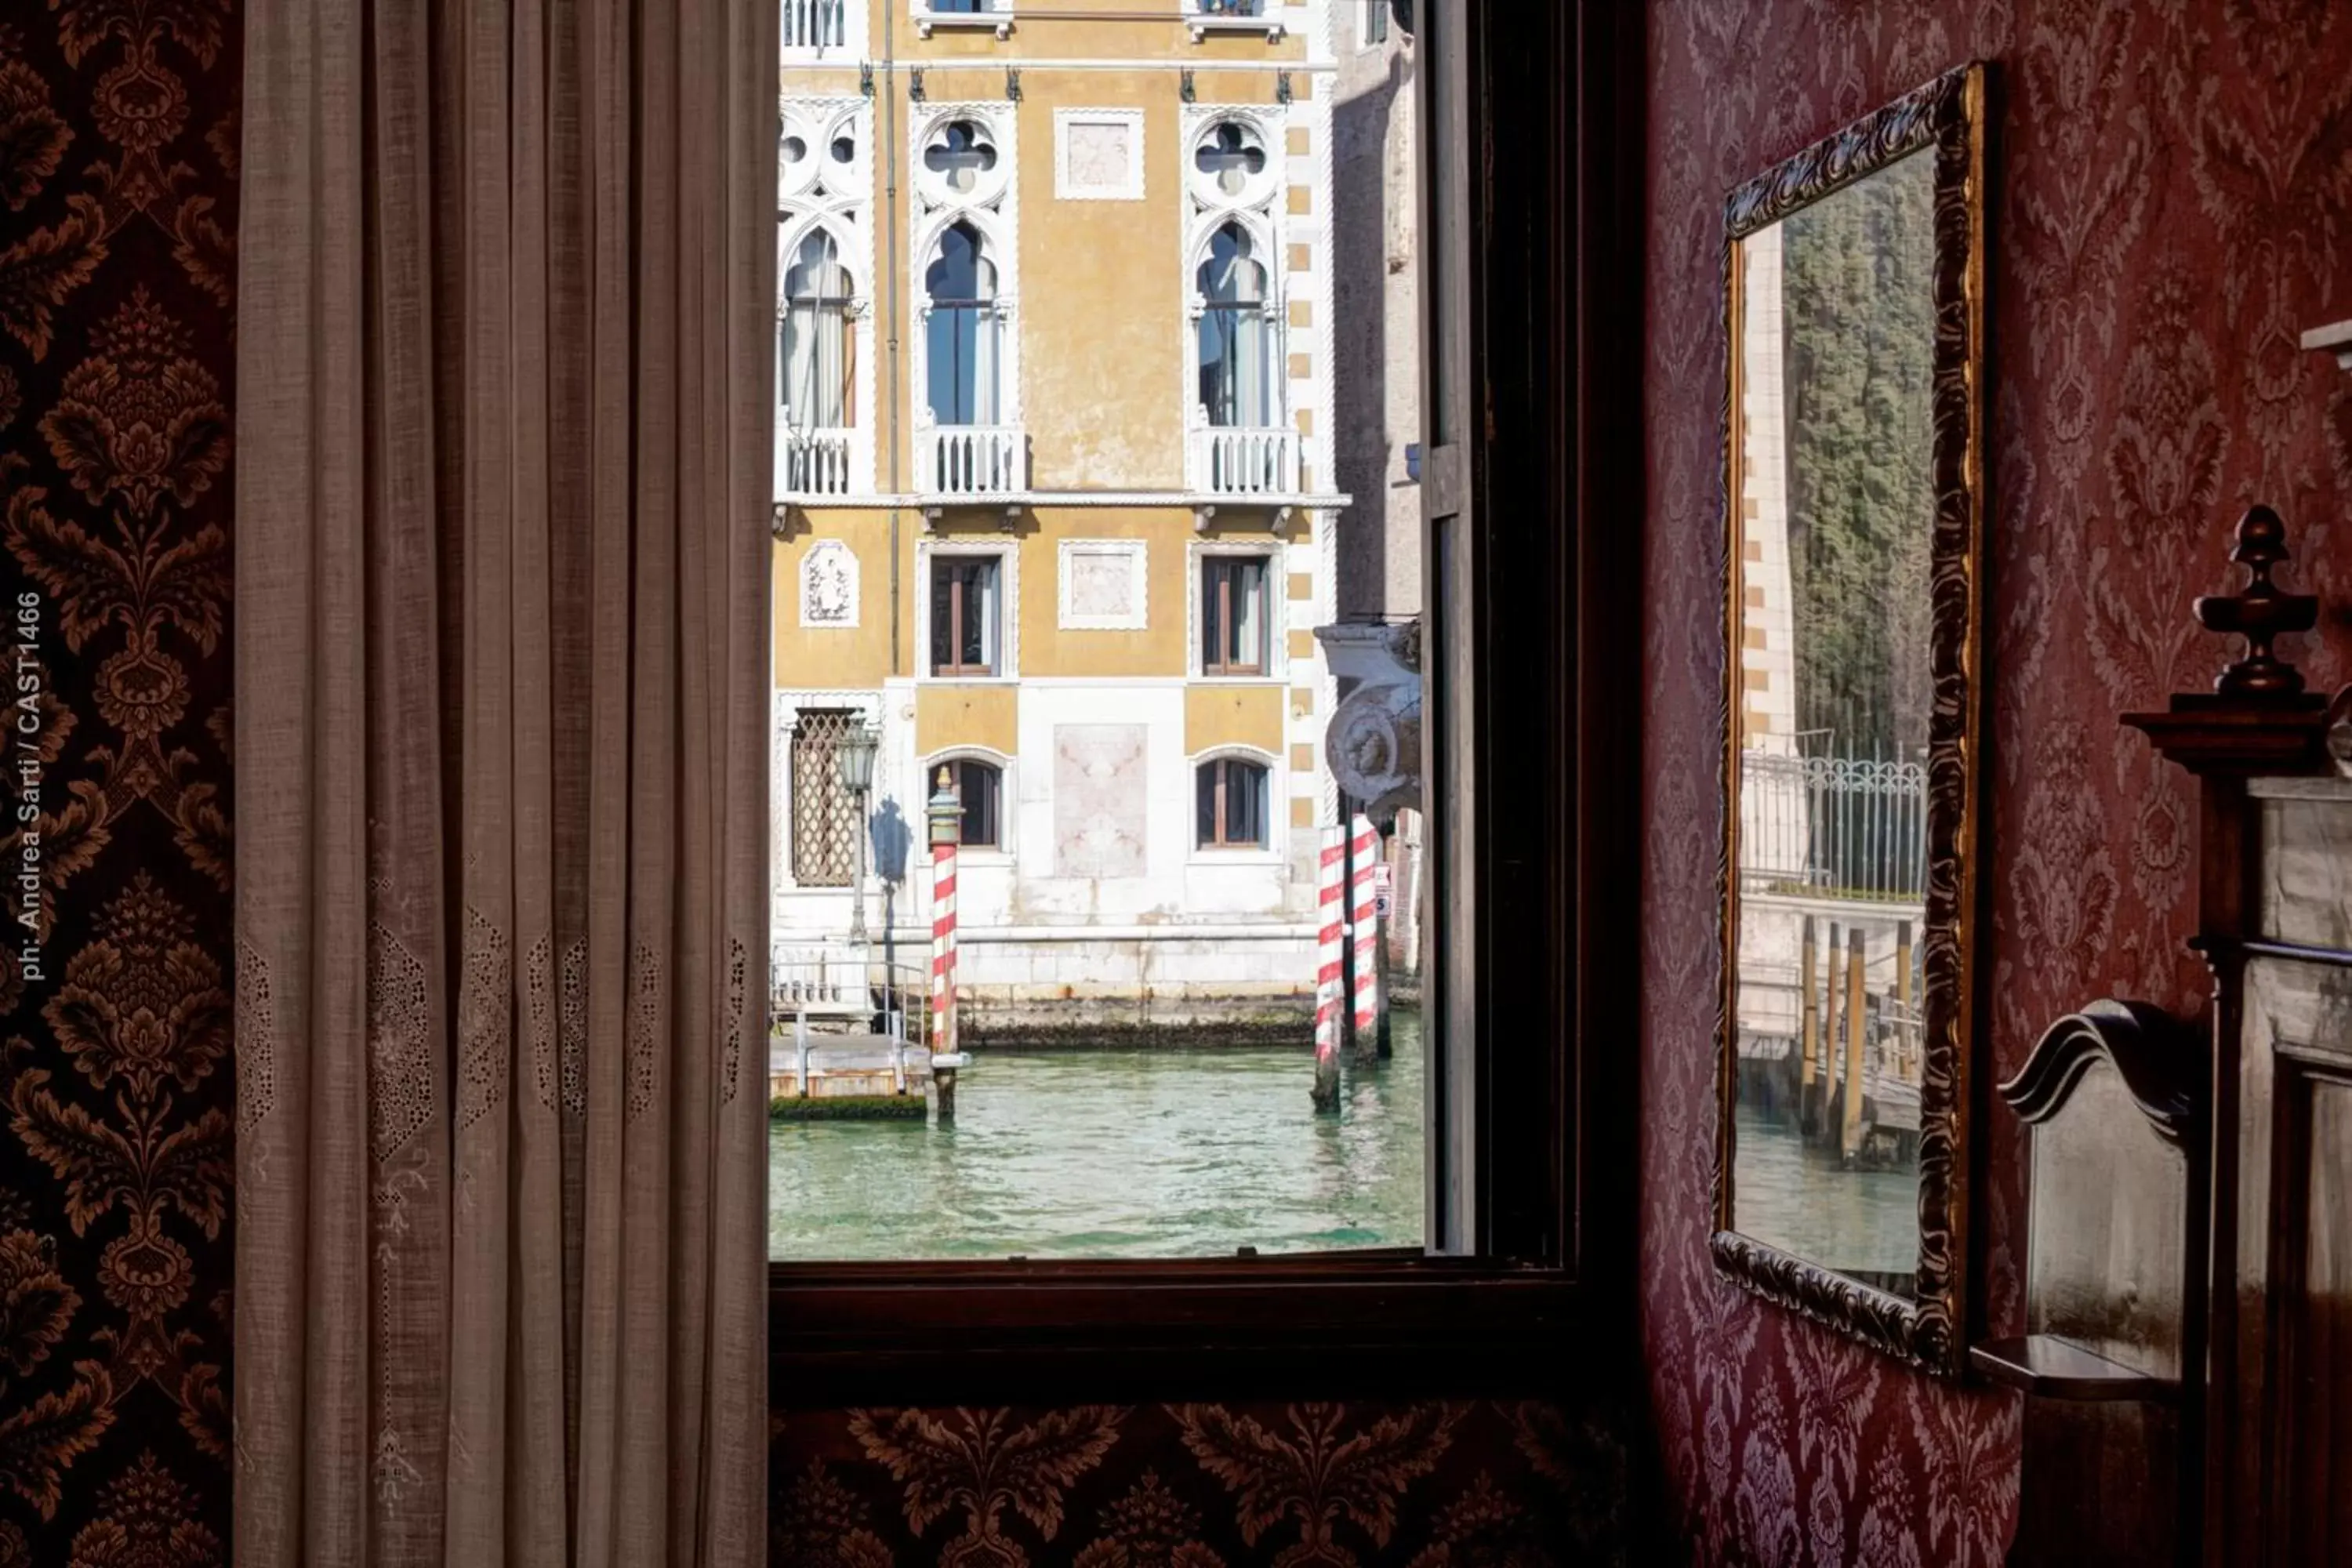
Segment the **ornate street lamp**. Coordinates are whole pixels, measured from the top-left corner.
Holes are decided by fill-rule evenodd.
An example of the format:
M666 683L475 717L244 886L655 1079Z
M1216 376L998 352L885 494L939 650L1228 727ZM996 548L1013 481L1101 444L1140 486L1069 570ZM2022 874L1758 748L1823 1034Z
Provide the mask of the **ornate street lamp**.
M856 868L854 884L853 922L849 935L852 942L862 943L867 942L865 904L868 826L867 797L871 789L879 736L874 726L861 723L849 730L835 751L841 785L851 793L856 804Z

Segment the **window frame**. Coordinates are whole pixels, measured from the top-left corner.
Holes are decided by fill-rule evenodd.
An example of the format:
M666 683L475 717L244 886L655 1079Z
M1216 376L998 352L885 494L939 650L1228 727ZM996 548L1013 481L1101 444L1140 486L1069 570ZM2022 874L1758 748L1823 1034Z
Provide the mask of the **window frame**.
M1199 671L1203 679L1261 679L1274 675L1273 585L1280 553L1271 549L1265 553L1236 551L1203 552L1197 558L1199 608L1194 631L1198 646ZM1233 580L1239 566L1252 563L1258 566L1258 649L1254 662L1239 662L1228 657L1226 650L1234 640ZM1223 633L1216 637L1216 658L1210 658L1213 615L1222 617L1217 623Z
M1274 766L1260 755L1233 751L1211 754L1193 763L1194 815L1193 850L1196 855L1212 858L1228 855L1262 855L1274 847L1271 809ZM1236 765L1255 771L1258 780L1256 812L1259 830L1257 837L1244 840L1228 837L1232 771ZM1199 796L1202 776L1211 769L1216 770L1213 816L1214 837L1203 839L1199 831Z
M1431 1109L1471 1129L1461 1181L1476 1194L1458 1256L1409 1250L1143 1261L771 1262L772 1404L779 1407L1156 1397L1377 1397L1631 1386L1634 1373L1634 1068L1636 936L1623 890L1637 885L1643 625L1641 463L1610 456L1642 450L1643 22L1636 8L1583 0L1495 25L1476 0L1423 0L1415 33L1424 262L1424 518L1426 770L1454 792L1430 818L1432 964L1423 1016L1476 1060L1473 1103ZM1492 167L1473 182L1473 147Z
M950 768L961 814L959 819L958 850L1001 854L1006 849L1003 803L1005 771L1001 763L967 752L944 757L939 764ZM989 796L991 837L978 840L964 837L971 830L971 802L966 790L967 768L986 773L991 782Z
M921 625L925 640L924 674L930 679L945 680L996 680L1011 679L1007 654L1008 570L1005 552L987 550L936 550L926 552L925 597ZM934 631L942 573L970 563L984 563L989 568L995 601L993 622L984 665L968 666L961 661L963 585L952 584L949 609L950 647L956 650L956 660L944 666L939 661Z

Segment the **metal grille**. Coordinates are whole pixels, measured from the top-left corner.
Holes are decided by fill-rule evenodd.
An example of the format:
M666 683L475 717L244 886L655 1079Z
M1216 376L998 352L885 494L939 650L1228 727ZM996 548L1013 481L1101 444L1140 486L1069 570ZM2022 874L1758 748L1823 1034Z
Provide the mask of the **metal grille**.
M1752 891L1807 891L1838 898L1911 902L1924 898L1927 853L1927 772L1922 763L1847 756L1778 756L1748 750L1739 756L1742 783L1740 862L1743 887Z
M793 879L803 887L847 887L854 881L858 826L856 799L841 783L838 749L860 717L855 710L802 710L791 742L793 837Z

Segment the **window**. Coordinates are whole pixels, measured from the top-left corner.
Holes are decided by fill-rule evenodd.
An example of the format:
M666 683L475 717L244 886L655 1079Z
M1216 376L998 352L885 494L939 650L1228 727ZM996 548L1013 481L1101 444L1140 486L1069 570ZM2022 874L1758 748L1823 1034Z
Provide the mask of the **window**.
M951 784L962 810L958 842L961 847L993 849L1003 848L1001 805L1003 769L982 760L966 758L949 763Z
M1265 0L1197 0L1196 8L1201 15L1213 16L1255 17L1263 16L1265 8Z
M932 417L938 424L952 426L992 425L998 422L1002 320L995 308L996 275L994 265L983 253L982 237L969 221L952 224L942 236L926 274L928 310L928 400Z
M779 380L782 420L797 429L840 429L855 425L856 351L850 324L855 289L834 236L821 228L811 231L802 241L786 271Z
M1270 673L1268 585L1271 562L1265 556L1211 555L1201 561L1201 596L1202 673L1205 676L1265 675Z
M1360 46L1368 48L1385 43L1389 37L1390 17L1390 0L1360 0Z
M782 0L779 42L783 51L818 51L845 48L848 43L850 0Z
M1338 1398L1438 1352L1524 1370L1563 1334L1597 1332L1630 1269L1632 1063L1606 1047L1639 1022L1620 893L1642 841L1628 734L1643 672L1559 650L1637 642L1638 476L1570 468L1571 453L1624 451L1641 386L1640 246L1591 252L1560 213L1639 214L1637 184L1580 138L1513 135L1502 111L1582 128L1588 87L1639 65L1642 26L1537 5L1507 49L1463 52L1465 0L1420 5L1410 92L1339 106L1320 79L1228 96L1186 50L1118 75L1150 132L1122 142L1108 117L1067 150L1075 189L1110 191L1133 168L1178 229L1038 191L1014 138L1109 91L1049 39L991 56L1023 82L929 64L928 100L904 68L874 71L872 111L896 168L874 170L867 237L826 218L869 314L856 374L861 439L889 427L883 391L905 385L898 459L852 501L811 500L780 548L842 537L868 565L860 630L818 637L780 625L777 669L814 704L878 692L868 934L852 961L929 997L940 920L956 1057L882 1092L929 1102L897 1121L779 1115L771 1135L775 1361L797 1401L899 1401L1183 1397L1181 1366L1248 1379L1290 1368ZM1339 1048L1329 1093L1312 1041L1325 1009L1318 871L1349 837L1333 766L1361 764L1338 714L1348 637L1307 638L1310 623L1406 619L1425 608L1430 811L1382 857L1418 947L1392 935L1394 1055ZM1041 488L973 498L934 480L935 420L983 417L993 396L996 430L1035 440ZM1202 458L1265 433L1209 425L1217 419L1288 424L1312 479L1232 500ZM1376 194L1333 175L1345 114L1391 116L1385 146L1428 126L1439 144ZM1375 247L1334 249L1331 237L1425 202L1445 219L1411 256L1423 287L1393 289ZM845 890L783 887L774 900L780 940L841 944L856 911ZM958 800L964 873L942 893L925 816L942 764ZM1465 438L1431 449L1446 484L1392 490L1386 455L1450 428ZM1159 395L1071 397L1120 381L1135 342L1171 351ZM1300 6L1180 5L1209 34L1305 16ZM1422 311L1444 315L1427 425L1422 367L1380 351L1423 342ZM903 189L891 310L880 191ZM1033 315L1054 379L1024 390L1020 367ZM1022 244L1022 166L1053 237ZM1022 575L1057 572L1057 605L1022 597ZM1579 343L1576 365L1523 352L1529 341ZM1170 1049L1170 1031L1218 1038L1217 1053ZM1472 280L1510 307L1472 315ZM1569 47L1604 32L1617 40L1589 59ZM1302 1347L1371 1347L1334 1361Z
M1272 385L1276 355L1271 352L1265 268L1258 260L1249 234L1239 223L1227 223L1213 232L1207 258L1198 268L1195 280L1201 310L1199 330L1199 399L1212 426L1264 427L1272 425Z
M1268 846L1267 814L1269 771L1266 766L1243 758L1216 758L1201 764L1196 771L1196 842L1200 848L1264 848Z
M998 673L1001 616L999 604L1000 563L995 556L939 555L932 559L930 591L932 674L947 676L992 676Z
M793 880L801 887L849 887L854 879L859 828L857 798L845 786L839 758L841 747L861 718L855 709L802 710L790 742Z

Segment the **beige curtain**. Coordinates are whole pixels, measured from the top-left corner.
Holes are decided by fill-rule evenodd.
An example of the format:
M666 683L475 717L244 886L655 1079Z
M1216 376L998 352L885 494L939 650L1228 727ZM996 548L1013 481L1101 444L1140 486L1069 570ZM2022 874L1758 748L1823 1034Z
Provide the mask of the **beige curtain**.
M239 1085L236 1317L236 1559L242 1566L751 1563L763 1542L767 528L774 313L775 0L247 0L242 200L235 610Z

